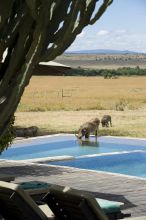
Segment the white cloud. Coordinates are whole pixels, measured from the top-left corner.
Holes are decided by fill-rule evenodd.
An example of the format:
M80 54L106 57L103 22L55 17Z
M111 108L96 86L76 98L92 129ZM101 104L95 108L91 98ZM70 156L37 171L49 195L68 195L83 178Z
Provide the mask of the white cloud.
M115 33L124 34L127 32L127 31L123 29L124 30L120 29L122 30L116 30Z
M109 34L110 32L106 30L101 30L97 32L97 35L100 36L104 36Z
M115 30L102 30L98 31L98 38L97 36L97 32L94 34L90 34L90 32L83 33L82 32L80 37L76 39L76 41L72 44L68 50L84 50L103 49L109 49L126 50L130 50L140 52L146 52L146 43L145 38L146 40L146 35L143 33L135 33L128 30L121 29L117 29Z

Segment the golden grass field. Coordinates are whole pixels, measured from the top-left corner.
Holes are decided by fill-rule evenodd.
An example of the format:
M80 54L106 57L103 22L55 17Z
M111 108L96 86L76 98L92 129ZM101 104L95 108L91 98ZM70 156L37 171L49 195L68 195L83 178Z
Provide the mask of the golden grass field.
M33 76L28 87L27 87L19 105L18 111L37 111L76 110L118 110L119 107L132 110L142 108L146 105L146 77L123 77L116 79L105 79L102 77L91 77L55 76Z
M77 77L33 76L28 87L26 89L16 113L16 120L15 125L25 127L35 125L39 127L39 135L62 132L75 133L81 124L95 117L101 118L104 114L111 114L113 121L113 128L99 128L100 135L114 135L123 136L146 137L146 77L123 77L116 79L104 79L101 77ZM63 97L62 97L62 89L63 91Z

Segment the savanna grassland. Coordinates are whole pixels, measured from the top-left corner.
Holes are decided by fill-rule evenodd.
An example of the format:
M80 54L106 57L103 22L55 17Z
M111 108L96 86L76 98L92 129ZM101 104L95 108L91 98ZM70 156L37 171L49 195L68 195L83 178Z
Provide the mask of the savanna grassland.
M62 55L57 57L56 60L56 61L72 67L73 68L82 67L80 68L91 69L115 69L125 67L129 67L133 68L138 66L141 68L146 68L146 54L62 54Z
M110 135L144 137L146 137L146 77L121 77L117 79L105 79L102 77L91 77L47 76L33 76L28 87L26 89L16 113L16 120L15 124L18 126L30 126L35 125L39 127L39 134L45 134L61 132L67 132L72 133L76 132L80 125L82 123L94 117L98 117L100 118L105 114L111 114L113 121L113 127L104 129L100 127L100 135Z
M27 87L19 105L18 111L25 111L23 112L32 111L39 111L68 110L125 110L127 109L132 110L142 108L146 105L146 77L123 77L116 79L105 79L102 77L89 77L49 76L33 76L28 87Z

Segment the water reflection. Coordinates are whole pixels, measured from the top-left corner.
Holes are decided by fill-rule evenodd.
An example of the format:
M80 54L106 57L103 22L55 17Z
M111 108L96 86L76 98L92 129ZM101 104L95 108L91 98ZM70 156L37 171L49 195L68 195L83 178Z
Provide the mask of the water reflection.
M94 141L88 140L90 139L83 140L79 139L77 140L79 145L79 146L83 146L87 147L85 146L94 147L99 147L99 143L97 139L97 137Z

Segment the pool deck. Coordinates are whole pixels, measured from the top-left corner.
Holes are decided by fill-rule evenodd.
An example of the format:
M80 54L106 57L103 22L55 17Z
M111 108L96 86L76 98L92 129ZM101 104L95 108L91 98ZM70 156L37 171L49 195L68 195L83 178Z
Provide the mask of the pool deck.
M97 197L123 202L125 203L123 210L124 213L130 213L134 216L141 216L146 215L146 179L130 178L125 176L119 175L109 174L100 172L84 170L77 169L73 168L69 168L53 166L49 166L41 164L42 165L30 163L0 160L0 173L2 174L15 175L15 183L30 181L42 181L54 184L66 185L74 188L81 189L85 191L89 191L93 193Z

